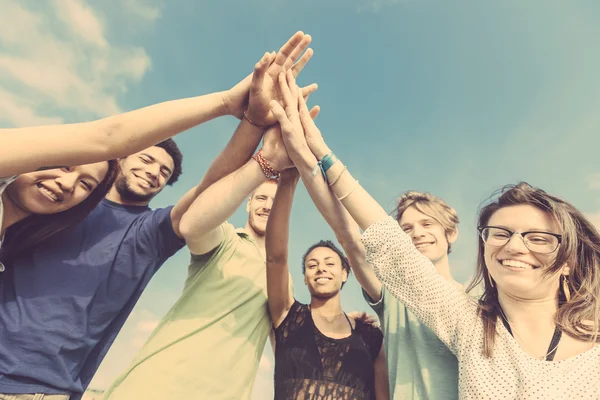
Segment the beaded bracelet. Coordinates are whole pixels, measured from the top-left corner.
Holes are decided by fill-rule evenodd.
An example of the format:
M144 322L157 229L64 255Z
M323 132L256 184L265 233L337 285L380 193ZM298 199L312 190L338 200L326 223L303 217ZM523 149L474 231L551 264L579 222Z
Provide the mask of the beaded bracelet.
M280 172L274 170L268 161L264 158L263 153L262 147L256 154L251 157L258 163L266 177L270 179L279 179L280 175Z
M263 129L264 131L265 127L260 125L259 125L251 120L248 116L247 113L247 109L243 114L243 118L247 120L250 124L260 129Z

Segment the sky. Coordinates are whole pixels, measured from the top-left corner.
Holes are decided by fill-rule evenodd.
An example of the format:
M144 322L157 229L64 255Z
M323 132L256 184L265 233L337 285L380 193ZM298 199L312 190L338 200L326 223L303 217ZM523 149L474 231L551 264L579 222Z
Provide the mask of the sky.
M363 186L388 210L393 211L395 199L407 190L428 191L445 199L460 215L460 236L449 259L455 279L466 283L474 272L477 208L494 190L523 180L569 201L600 225L600 166L597 161L600 147L600 93L599 2L546 0L488 2L453 0L336 0L291 2L280 0L241 1L133 0L105 0L97 3L80 0L0 0L0 128L87 121L164 101L226 90L247 75L265 51L277 50L297 29L312 35L315 54L299 78L299 84L319 83L319 88L309 101L322 107L317 122L327 142ZM151 282L92 382L91 388L105 388L123 371L161 318L178 297L184 283L189 255L185 248L164 264ZM223 148L238 123L234 117L219 118L175 137L184 154L184 175L150 204L160 208L175 203L187 190L197 184L215 156ZM318 213L303 187L298 188L291 221L290 260L296 297L304 303L310 299L302 282L300 258L305 249L319 240L335 237ZM254 388L254 400L272 398L272 354L267 344ZM345 311L369 309L352 277L341 294ZM243 206L229 221L238 226L245 225L246 215Z

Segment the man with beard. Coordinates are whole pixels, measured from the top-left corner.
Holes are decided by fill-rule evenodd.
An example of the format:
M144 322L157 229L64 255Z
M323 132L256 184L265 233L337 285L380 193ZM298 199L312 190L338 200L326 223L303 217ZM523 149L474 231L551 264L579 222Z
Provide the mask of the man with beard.
M105 400L156 399L207 399L216 400L249 399L261 355L271 328L267 307L264 238L266 225L277 186L273 171L279 171L291 166L277 126L265 132L263 149L238 170L215 183L198 196L180 222L180 230L191 253L191 262L183 291L179 299L163 318L125 373L117 379L105 394ZM236 229L226 221L247 198L248 217L245 227Z
M253 74L228 91L168 103L156 109L157 119L153 123L165 130L178 131L182 126L189 127L226 114L244 117L224 150L213 162L200 184L189 191L174 206L153 210L148 207L149 201L168 184L173 184L181 173L181 154L173 141L168 140L121 159L121 175L103 202L80 224L8 265L0 282L0 398L22 399L79 400L102 360L151 277L164 262L185 245L180 227L182 217L200 193L210 185L244 165L256 148L265 129L274 119L269 109L268 102L278 96L273 82L280 70L290 70L298 74L312 54L309 50L300 57L310 42L310 36L297 32L281 49L277 55L268 53L256 64ZM139 120L140 126L148 126L148 120Z

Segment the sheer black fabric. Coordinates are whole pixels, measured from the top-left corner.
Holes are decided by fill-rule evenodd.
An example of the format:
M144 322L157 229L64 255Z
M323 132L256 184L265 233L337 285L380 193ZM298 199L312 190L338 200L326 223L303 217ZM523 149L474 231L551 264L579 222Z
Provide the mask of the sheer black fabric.
M315 326L308 306L295 301L284 321L275 331L276 342L275 355L275 400L368 400L375 399L374 382L374 361L381 348L383 336L380 330L357 320L356 325L349 337L341 339L333 339L322 334Z

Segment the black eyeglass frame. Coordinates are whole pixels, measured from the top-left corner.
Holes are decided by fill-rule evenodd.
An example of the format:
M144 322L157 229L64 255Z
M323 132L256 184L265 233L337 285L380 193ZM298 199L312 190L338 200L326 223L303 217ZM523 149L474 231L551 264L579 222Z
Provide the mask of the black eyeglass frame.
M512 231L506 228L497 226L483 226L478 228L479 235L484 243L494 247L501 247L507 244L510 240L514 234L519 234L521 237L525 246L531 251L540 254L550 254L554 252L559 248L562 241L562 235L550 232L540 231L532 231L520 232ZM551 251L546 253L537 251L530 248L525 240L525 235L532 233L545 234L553 236L557 238L558 242L555 249ZM510 235L506 242L502 245L497 246L487 243L483 236L483 231L489 228L499 229L505 231Z

